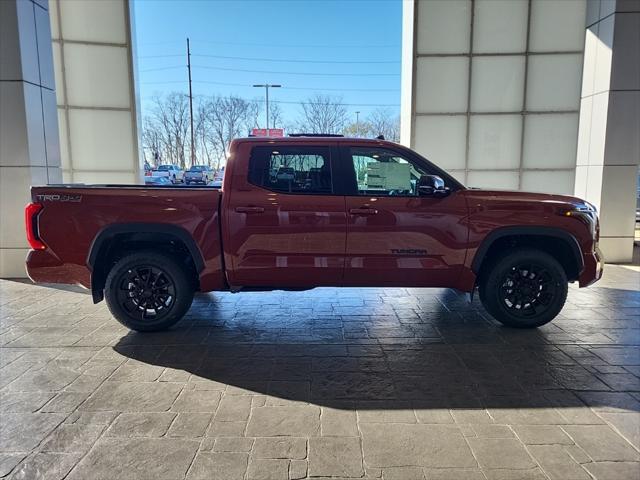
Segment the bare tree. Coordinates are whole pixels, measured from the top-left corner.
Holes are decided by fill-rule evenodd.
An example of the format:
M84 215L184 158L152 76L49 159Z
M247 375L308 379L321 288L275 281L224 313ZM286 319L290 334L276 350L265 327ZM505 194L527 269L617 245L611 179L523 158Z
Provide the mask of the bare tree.
M385 139L397 142L399 141L400 133L400 123L399 116L394 116L391 111L383 108L379 108L371 112L367 117L365 123L369 136L374 138L380 135L383 135Z
M216 160L216 168L219 168L221 162L226 156L231 142L234 138L247 135L250 129L256 126L259 105L254 101L249 101L235 96L225 97L218 96L210 98L205 107L206 113L205 127L210 140L210 144L214 150L213 155Z
M270 103L269 116L269 124L270 128L283 128L284 122L283 112L281 106L277 103L273 102Z
M347 122L347 111L340 97L332 97L328 95L315 94L301 103L301 115L298 122L297 128L302 131L309 133L318 133L337 134L342 132Z
M163 144L162 133L157 123L151 118L148 117L143 120L142 131L143 154L145 162L149 163L150 165L157 166L163 157Z
M185 167L185 158L187 158L189 119L188 99L185 94L174 92L162 97L158 96L153 98L153 104L150 115L144 121L143 140L145 149L152 153L152 157L162 159L162 162L177 164L183 168Z

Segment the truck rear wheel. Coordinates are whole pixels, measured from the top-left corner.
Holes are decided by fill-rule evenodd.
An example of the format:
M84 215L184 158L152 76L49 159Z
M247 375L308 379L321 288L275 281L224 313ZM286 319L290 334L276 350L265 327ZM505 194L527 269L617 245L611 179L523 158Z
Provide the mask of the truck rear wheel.
M179 265L172 257L151 251L144 251L128 255L118 261L108 274L105 285L105 297L109 310L119 322L130 329L145 332L165 330L177 323L183 317L190 307L193 299L194 289L185 268Z
M550 255L542 251L527 248L512 251L488 265L488 272L482 272L479 287L480 299L487 311L497 320L507 326L518 328L534 328L546 324L555 318L563 308L568 293L568 283L565 271L558 261Z

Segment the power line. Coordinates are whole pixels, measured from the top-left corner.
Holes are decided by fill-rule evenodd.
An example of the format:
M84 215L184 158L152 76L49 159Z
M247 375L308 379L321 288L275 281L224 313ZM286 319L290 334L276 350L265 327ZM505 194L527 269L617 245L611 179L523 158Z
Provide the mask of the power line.
M259 43L229 42L224 41L198 40L199 43L223 45L231 45L244 46L276 48L341 48L339 49L348 48L352 48L356 49L360 48L364 49L375 48L400 48L401 44L344 44L340 45L332 44L285 44L269 43L271 44Z
M223 55L201 54L192 54L192 57L210 58L247 61L256 61L278 63L294 63L317 64L400 64L400 60L376 60L372 61L358 60L318 60L296 59L282 59L258 57L229 56ZM172 58L181 57L184 55L178 54L163 54L159 55L145 55L136 57L142 59L161 58Z
M331 102L327 104L330 105L360 107L399 107L401 104L386 104L364 103L353 103L335 102ZM269 103L276 103L296 105L300 105L304 103L310 103L306 101L294 101L274 100L270 100ZM253 101L262 103L265 102L265 99L258 98L254 99L248 99L240 97L242 100L249 101ZM209 97L212 95L206 94L194 94L194 97ZM152 96L144 96L141 98L155 98Z
M177 65L179 66L174 66L160 67L148 69L140 70L141 73L147 72L160 71L173 69L177 69L186 68L186 65Z
M317 91L328 91L343 92L347 91L352 92L398 92L399 88L387 89L370 89L348 88L337 88L315 87L296 87L284 86L283 89L288 90ZM209 84L225 86L232 86L237 87L252 88L252 85L246 84L222 82L197 80L193 84ZM185 84L188 80L179 80L175 81L142 82L140 83L144 85L177 84Z
M401 44L301 44L257 43L235 42L208 40L197 39L193 42L208 44L219 45L242 46L276 48L323 48L332 49L336 48L343 49L347 48L360 49L398 48L400 48ZM138 45L141 47L148 47L166 45L176 45L182 42L179 41L165 41L161 42L142 43Z
M185 55L181 54L162 54L158 55L138 55L137 58L159 58L178 57L182 57ZM194 55L192 54L192 56L196 56Z
M331 73L323 72L298 72L276 71L261 70L239 69L220 67L204 66L200 65L195 67L198 68L215 70L253 73L260 73L303 76L367 76L365 77L374 76L399 76L399 73L339 73L329 72Z
M314 60L292 59L288 60L282 59L255 57L243 57L205 54L193 54L194 57L214 58L225 59L268 62L283 63L297 63L320 64L399 64L401 61L369 61L347 60Z

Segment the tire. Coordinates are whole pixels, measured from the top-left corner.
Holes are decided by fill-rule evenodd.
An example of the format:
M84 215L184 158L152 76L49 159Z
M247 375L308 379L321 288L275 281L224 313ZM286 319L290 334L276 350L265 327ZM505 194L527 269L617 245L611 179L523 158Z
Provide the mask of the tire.
M130 329L142 332L153 332L167 329L177 323L188 311L193 300L194 290L186 269L169 256L152 251L141 251L126 256L118 261L108 274L105 285L105 299L110 312L119 322ZM149 287L143 288L139 285L146 282ZM155 290L151 290L154 284L160 285ZM150 302L154 308L146 308Z
M553 320L561 311L567 298L568 283L565 271L558 261L550 255L542 251L528 248L521 248L508 253L489 264L486 272L481 272L479 286L480 300L487 311L497 320L507 326L517 328L536 328Z

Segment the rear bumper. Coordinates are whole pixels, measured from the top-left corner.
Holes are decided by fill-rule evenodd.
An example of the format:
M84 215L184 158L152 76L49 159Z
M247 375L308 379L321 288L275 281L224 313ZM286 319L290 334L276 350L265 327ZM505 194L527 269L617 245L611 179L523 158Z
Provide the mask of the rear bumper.
M27 256L26 263L26 273L33 282L40 283L76 284L90 289L91 281L91 274L89 270L86 266L67 263L63 262L48 249L44 250L30 250Z
M604 259L601 252L597 246L594 252L583 255L584 263L584 268L579 277L579 287L586 287L596 282L602 277L604 265Z

